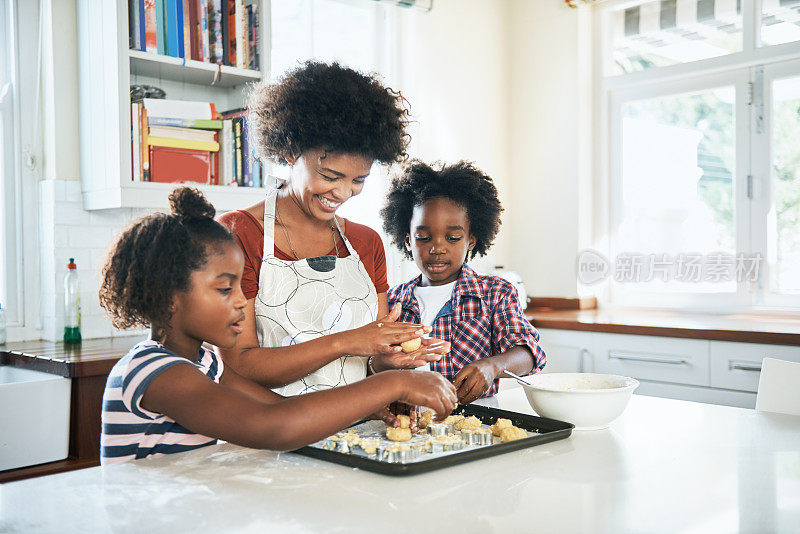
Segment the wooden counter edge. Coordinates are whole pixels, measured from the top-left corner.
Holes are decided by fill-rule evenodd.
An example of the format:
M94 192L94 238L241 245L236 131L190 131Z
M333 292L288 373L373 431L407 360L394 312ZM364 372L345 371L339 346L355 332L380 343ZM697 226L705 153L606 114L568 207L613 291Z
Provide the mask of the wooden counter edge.
M529 311L524 315L537 328L594 332L668 337L736 342L800 346L800 334L781 332L751 331L715 329L700 329L660 326L601 323L584 322L566 318L537 318L535 311Z
M0 471L0 484L42 476L56 474L86 468L100 466L100 458L78 459L66 458L68 459L47 463L8 470Z

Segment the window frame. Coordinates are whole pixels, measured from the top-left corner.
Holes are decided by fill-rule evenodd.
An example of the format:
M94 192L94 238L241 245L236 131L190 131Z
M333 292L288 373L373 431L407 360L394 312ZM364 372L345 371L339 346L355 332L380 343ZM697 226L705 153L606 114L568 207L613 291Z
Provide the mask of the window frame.
M613 260L617 245L615 232L620 216L619 205L621 185L621 109L625 102L734 84L737 90L734 121L736 132L736 167L734 177L736 253L767 255L767 214L772 201L769 189L772 183L769 142L770 86L767 80L775 73L800 74L800 41L778 45L760 46L761 0L742 2L743 32L742 51L723 56L618 75L609 74L613 47L607 28L613 11L641 4L648 0L609 0L591 8L593 50L588 52L593 70L593 85L597 89L593 101L593 130L599 142L592 157L597 171L592 179L595 188L593 218L595 233L592 239L595 248ZM636 295L621 296L612 281L602 285L597 298L606 306L628 306L664 309L690 308L694 311L723 312L796 312L800 307L800 295L770 294L766 264L762 264L757 283L739 282L736 294L678 293L668 295L641 292ZM759 67L763 69L764 134L756 136L752 127L757 106L749 104ZM754 195L748 200L747 176L752 176Z
M763 96L763 132L751 131L753 136L751 149L754 181L753 187L754 193L751 202L753 211L756 215L753 221L753 238L754 248L762 250L766 259L770 248L768 226L773 203L772 142L772 81L783 78L800 76L800 57L794 60L776 62L763 66ZM765 269L756 294L756 305L768 308L800 308L800 295L771 292L770 269ZM758 110L754 108L752 112L754 121Z
M12 124L5 131L11 135L11 141L4 140L4 152L8 161L3 171L5 235L6 250L11 251L3 267L9 275L7 281L10 305L6 303L7 337L9 342L30 339L38 339L41 335L40 299L41 293L40 283L39 216L38 194L41 157L42 136L37 134L41 129L41 113L36 113L37 106L41 109L41 101L38 97L41 88L37 76L40 66L38 61L21 61L20 56L23 50L33 50L32 55L36 58L41 43L38 41L42 15L40 1L27 3L24 10L20 9L19 0L0 0L1 24L8 37L0 46L7 59L6 63L9 73L8 101L3 104L11 110ZM22 121L21 117L36 117L40 125L33 124L34 120Z

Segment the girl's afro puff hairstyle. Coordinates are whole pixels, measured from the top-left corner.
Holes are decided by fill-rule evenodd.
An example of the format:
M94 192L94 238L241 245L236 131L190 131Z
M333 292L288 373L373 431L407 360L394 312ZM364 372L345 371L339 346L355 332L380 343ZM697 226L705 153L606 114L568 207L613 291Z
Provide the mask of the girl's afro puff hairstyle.
M110 316L115 327L124 329L136 326L156 326L160 329L168 325L171 318L169 308L175 293L189 289L191 273L205 265L210 252L218 252L212 246L235 241L229 231L214 219L215 209L196 188L180 187L168 195L172 214L156 213L139 219L124 231L110 251L102 271L102 282L99 294L100 303ZM158 337L164 332L153 332Z
M500 214L503 209L498 197L498 193L491 178L468 161L460 161L452 165L436 164L431 166L415 159L391 182L385 207L381 211L385 232L391 237L392 243L408 257L412 257L411 252L406 249L405 240L409 233L413 209L432 198L441 197L447 198L465 208L470 225L470 232L477 240L469 258L486 254L497 234L501 225Z
M384 86L375 75L364 74L335 62L330 64L308 60L296 68L287 72L275 83L254 85L248 97L248 127L261 156L280 164L286 164L285 155L298 156L310 149L322 149L330 152L356 154L387 164L405 160L409 137L404 130L409 121L406 101L400 93Z

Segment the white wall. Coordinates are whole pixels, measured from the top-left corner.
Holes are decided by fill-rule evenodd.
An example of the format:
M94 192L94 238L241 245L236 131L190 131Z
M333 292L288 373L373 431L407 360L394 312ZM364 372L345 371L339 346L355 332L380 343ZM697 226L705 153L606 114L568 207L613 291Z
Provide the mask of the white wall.
M504 222L488 263L504 264L508 267L517 267L509 263L510 233L511 177L509 170L509 140L508 115L509 105L508 2L504 0L436 0L432 11L427 13L411 10L401 10L398 29L399 45L398 85L410 102L413 118L411 155L427 161L439 160L450 163L462 159L469 159L493 178L505 207Z
M575 296L574 262L578 243L578 198L581 169L575 142L579 124L578 16L557 0L437 0L431 13L401 10L398 17L398 53L394 86L400 88L411 103L413 118L411 155L427 160L455 161L463 158L471 160L495 179L505 209L501 233L484 267L497 263L522 273L529 294L540 296ZM79 266L83 309L83 331L85 338L117 335L99 307L97 295L103 256L114 235L143 211L124 209L88 213L81 208L78 180L77 83L75 77L77 50L74 0L43 1L56 28L50 27L51 42L58 42L58 50L45 65L51 72L44 81L45 124L51 129L45 138L45 180L39 187L42 338L59 339L62 331L63 278L68 257L76 257Z
M511 201L507 206L506 224L510 229L509 264L522 274L529 295L575 297L577 290L576 253L584 238L579 233L579 195L585 186L586 136L579 136L583 127L581 112L587 99L585 74L581 74L579 43L584 37L579 34L582 18L578 11L567 7L564 2L552 0L509 0L510 8L509 26L511 66L508 81L510 89L509 114Z

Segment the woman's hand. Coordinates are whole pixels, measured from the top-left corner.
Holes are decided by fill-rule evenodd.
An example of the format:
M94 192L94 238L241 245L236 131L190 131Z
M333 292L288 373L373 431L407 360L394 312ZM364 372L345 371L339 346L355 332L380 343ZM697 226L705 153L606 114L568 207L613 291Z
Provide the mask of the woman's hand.
M402 352L400 343L421 337L426 333L430 332L431 328L417 324L396 322L401 312L401 307L398 303L392 309L388 315L376 321L355 329L349 330L340 334L343 344L343 354L358 356L368 356L393 354Z
M402 373L402 392L399 400L413 406L423 406L434 410L438 420L443 419L449 415L455 407L458 399L454 385L445 379L441 374L428 371L389 371L393 373Z
M502 371L492 360L492 358L484 358L471 363L465 366L457 373L453 379L453 383L457 389L458 400L460 404L467 404L481 397L492 385L494 380L500 375Z
M396 352L385 355L375 356L373 364L376 369L409 369L419 367L429 362L439 361L443 355L447 353L450 349L450 343L436 338L423 338L421 347L415 351L409 353L401 352Z

